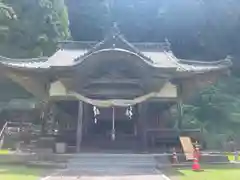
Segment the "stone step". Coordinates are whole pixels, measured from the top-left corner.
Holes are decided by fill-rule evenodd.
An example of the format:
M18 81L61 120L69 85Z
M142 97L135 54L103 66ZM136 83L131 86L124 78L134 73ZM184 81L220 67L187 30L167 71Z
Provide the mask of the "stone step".
M110 163L79 163L81 164L77 163L70 163L69 162L68 167L79 167L79 168L83 167L87 168L88 167L95 167L97 168L106 166L119 167L150 167L154 168L157 164L156 162L146 163L138 163L134 164L130 163L112 163L108 162Z
M74 159L79 158L120 158L118 157L125 158L152 158L150 157L154 158L157 154L140 154L124 153L126 154L118 153L79 153L74 155Z
M80 160L70 160L71 163L80 164L105 164L109 163L120 164L150 164L156 161L154 160L156 159L150 159L148 160L144 159L140 160L130 159L120 159L122 160L116 159L108 160L100 159L102 160L96 159L82 159Z
M98 165L103 164L112 164L110 163L119 164L136 164L134 165L139 164L151 164L156 161L154 159L148 160L142 160L126 159L120 159L122 160L116 159L114 159L110 160L112 159L107 160L101 159L102 160L98 159L82 159L80 160L71 160L69 161L73 164L100 164Z
M94 168L98 169L102 167L114 168L119 167L117 168L137 167L150 167L154 168L156 165L156 161L153 155L143 154L104 154L98 153L100 154L78 154L71 158L68 166L73 168Z
M142 162L151 162L156 160L153 158L147 158L149 159L143 158L138 158L140 159L132 158L126 158L120 157L118 158L83 158L75 159L71 159L72 162L94 162L92 161L97 162L116 162L114 161L119 162L131 162L135 163Z

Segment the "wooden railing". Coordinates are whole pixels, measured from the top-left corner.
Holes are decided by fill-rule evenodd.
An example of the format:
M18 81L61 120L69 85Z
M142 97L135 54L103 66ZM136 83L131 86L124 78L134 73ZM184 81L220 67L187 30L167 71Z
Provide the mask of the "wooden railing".
M184 129L180 130L174 129L162 129L155 128L151 129L147 129L146 134L146 136L147 140L151 142L151 144L153 144L158 141L160 144L160 142L165 143L168 141L173 143L178 141L180 136L186 136L191 138L192 140L200 142L203 140L202 135L202 133L200 129Z
M16 133L21 133L24 128L27 127L32 127L33 129L37 129L37 126L31 123L23 122L6 122L2 128L0 132L0 149L1 149L4 143L4 138L6 134L6 129L11 128L9 127L14 127L19 128L19 132Z
M195 134L199 134L201 133L201 129L183 129L179 130L171 128L150 128L152 129L148 129L145 131L149 134L152 134L164 136L164 135L169 136L167 135L174 136L187 135L191 134L189 135Z

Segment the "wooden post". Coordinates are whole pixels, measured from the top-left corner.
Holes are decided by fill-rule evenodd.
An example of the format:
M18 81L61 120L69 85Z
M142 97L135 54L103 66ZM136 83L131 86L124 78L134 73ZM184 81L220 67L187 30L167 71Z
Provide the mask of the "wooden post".
M83 116L83 102L81 101L79 101L78 109L78 113L77 126L76 141L76 152L79 153L81 149L82 136L82 132Z

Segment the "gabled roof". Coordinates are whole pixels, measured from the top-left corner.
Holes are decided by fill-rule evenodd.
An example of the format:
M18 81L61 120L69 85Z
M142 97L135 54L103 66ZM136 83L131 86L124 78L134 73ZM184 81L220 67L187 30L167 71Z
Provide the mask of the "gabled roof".
M19 68L28 70L37 69L50 69L56 67L62 67L66 68L74 66L79 65L84 61L88 59L91 55L96 55L97 53L117 51L122 51L122 53L126 53L133 54L139 57L139 61L140 60L149 65L155 68L175 68L177 72L192 72L199 73L223 69L228 67L232 64L230 59L228 58L219 61L205 62L189 60L185 60L179 59L173 54L170 47L170 43L167 41L160 43L131 43L126 40L121 34L118 28L114 26L102 42L83 42L67 41L59 43L60 47L52 56L47 58L45 57L41 58L29 59L13 59L2 57L0 57L0 62L2 65L14 68Z

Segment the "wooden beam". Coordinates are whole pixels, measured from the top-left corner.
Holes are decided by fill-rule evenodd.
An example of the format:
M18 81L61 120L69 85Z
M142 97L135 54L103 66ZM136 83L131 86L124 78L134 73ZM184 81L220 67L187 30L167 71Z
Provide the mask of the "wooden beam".
M83 102L81 101L79 101L78 114L77 128L76 139L76 152L79 153L81 149L82 136L82 132L83 118Z

